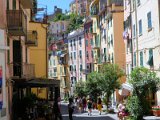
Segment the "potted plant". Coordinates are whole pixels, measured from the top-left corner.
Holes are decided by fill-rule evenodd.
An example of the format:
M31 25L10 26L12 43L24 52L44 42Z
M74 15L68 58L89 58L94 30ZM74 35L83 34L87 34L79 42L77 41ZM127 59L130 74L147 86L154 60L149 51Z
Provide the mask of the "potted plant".
M157 116L160 116L160 106L154 106L152 107L153 115Z

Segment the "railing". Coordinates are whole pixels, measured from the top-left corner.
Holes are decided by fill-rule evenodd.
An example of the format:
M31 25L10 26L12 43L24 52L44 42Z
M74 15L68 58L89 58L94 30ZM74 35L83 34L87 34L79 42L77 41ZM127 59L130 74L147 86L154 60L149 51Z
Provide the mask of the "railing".
M26 45L29 46L37 46L37 31L28 31L27 34L27 40L25 42Z
M24 14L22 10L7 10L7 24L8 32L10 35L17 36L24 36L26 35L27 21L26 15Z
M18 78L16 77L21 78L27 78L25 79L30 78L36 77L35 76L35 65L34 64L24 63L10 63L9 65L8 63L9 74L10 76L8 77L13 78L15 77Z
M110 5L114 4L118 6L123 6L123 0L110 0L108 3L108 5Z

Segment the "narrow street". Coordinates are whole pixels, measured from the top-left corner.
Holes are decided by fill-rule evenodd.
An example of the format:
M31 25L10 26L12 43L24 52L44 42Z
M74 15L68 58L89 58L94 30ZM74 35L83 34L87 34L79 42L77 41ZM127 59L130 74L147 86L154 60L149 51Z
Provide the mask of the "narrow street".
M92 116L88 116L88 113L87 112L83 113L78 113L78 111L74 111L73 118L73 120L118 120L117 116L115 115L117 114L107 114L103 112L101 115L99 115L98 110L93 110L92 112ZM61 103L61 110L63 118L63 120L69 120L68 115L67 107L67 103Z

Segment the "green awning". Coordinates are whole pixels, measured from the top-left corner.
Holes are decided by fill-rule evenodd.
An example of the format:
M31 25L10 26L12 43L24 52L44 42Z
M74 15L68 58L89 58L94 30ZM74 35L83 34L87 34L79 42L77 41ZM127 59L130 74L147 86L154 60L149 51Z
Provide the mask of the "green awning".
M149 59L147 63L149 66L153 66L153 54Z

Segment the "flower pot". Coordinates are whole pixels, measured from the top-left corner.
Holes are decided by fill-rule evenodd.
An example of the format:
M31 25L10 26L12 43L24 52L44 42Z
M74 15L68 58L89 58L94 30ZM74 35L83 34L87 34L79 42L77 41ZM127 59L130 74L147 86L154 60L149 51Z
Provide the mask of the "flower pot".
M156 116L160 116L160 110L153 110L153 115Z

